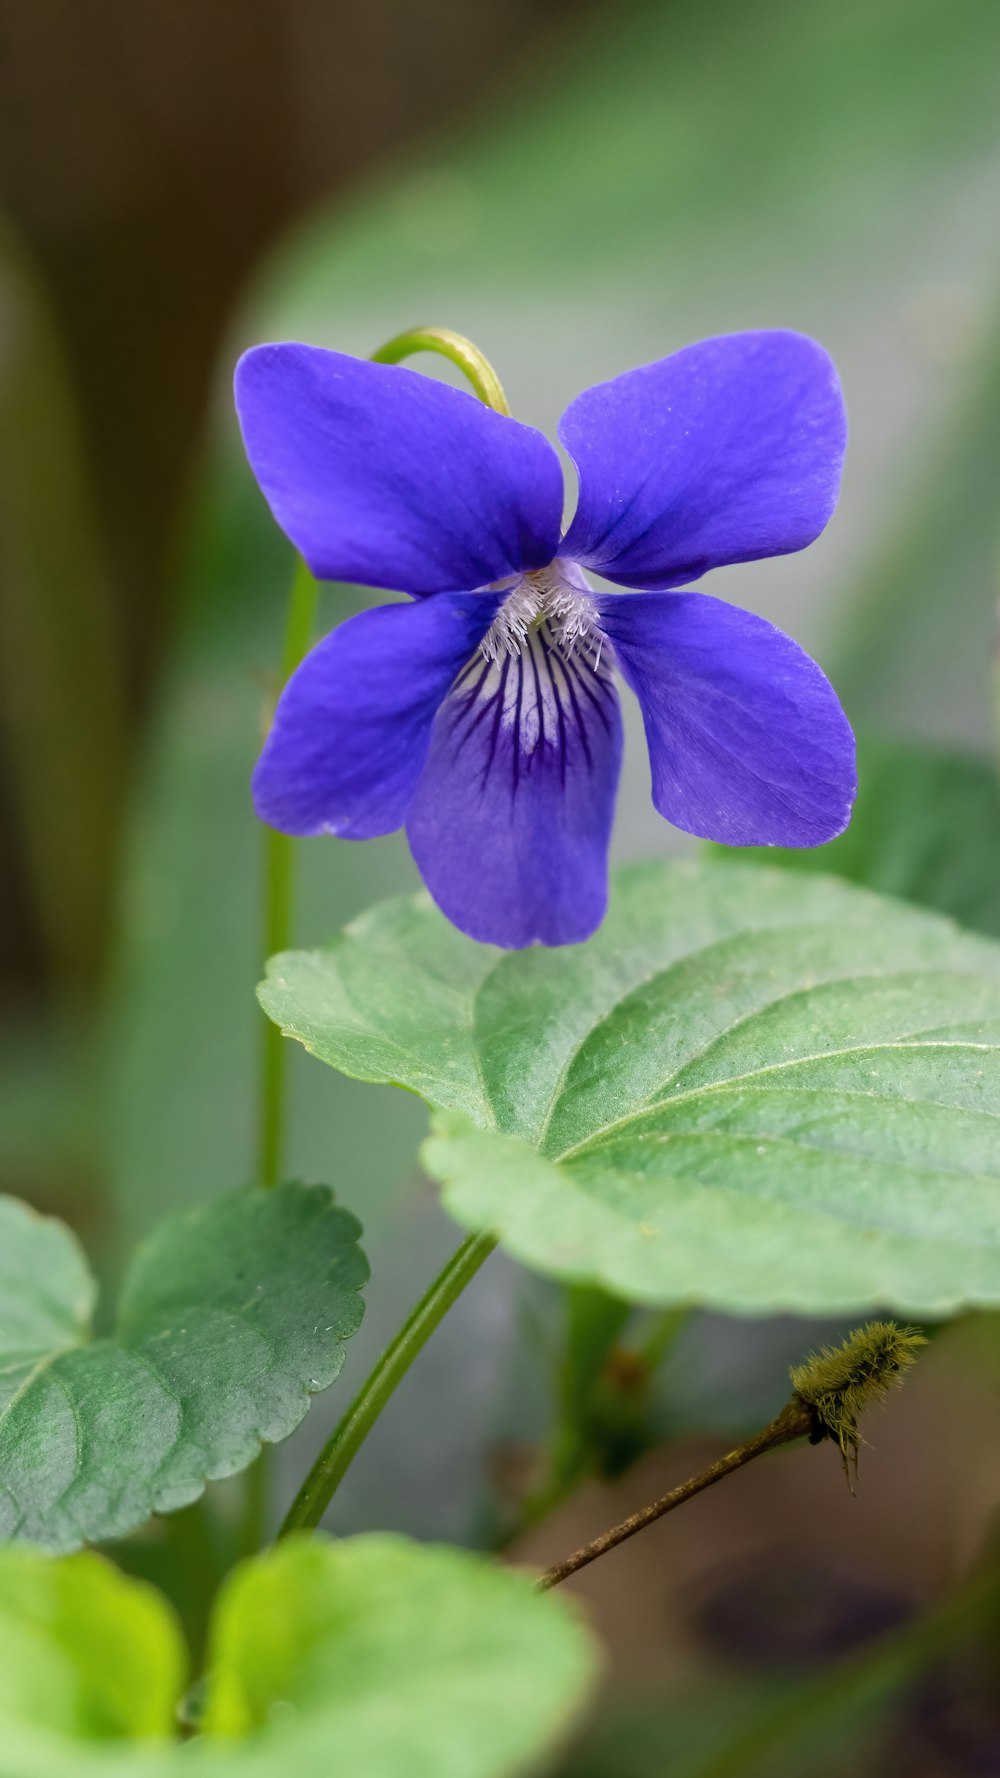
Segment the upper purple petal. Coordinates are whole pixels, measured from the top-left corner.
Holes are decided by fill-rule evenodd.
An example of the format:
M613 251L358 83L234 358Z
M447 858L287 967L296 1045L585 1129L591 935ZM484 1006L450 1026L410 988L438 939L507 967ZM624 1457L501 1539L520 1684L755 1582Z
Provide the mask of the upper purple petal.
M846 439L846 422L838 376L829 357L815 341L794 332L765 330L710 339L584 392L565 411L558 432L578 469L580 487L578 508L559 552L630 588L661 589L690 583L715 566L795 551L811 543L825 526L836 504Z
M596 672L583 649L567 653L554 649L545 626L531 632L522 650L491 663L476 657L457 683L438 713L429 755L408 816L407 831L413 855L430 892L450 921L474 938L509 948L579 942L589 937L603 918L607 899L607 858L621 755L621 725L618 699L606 660Z
M857 787L854 736L837 698L821 669L796 643L762 619L701 593L606 594L600 601L600 622L642 707L650 755L654 806L673 824L698 837L732 845L815 846L836 837L848 824Z
M393 831L403 824L426 758L436 712L447 691L488 630L503 595L475 593L380 607L351 618L313 649L285 686L252 782L257 815L281 831L296 835L331 833L358 840Z
M493 411L471 396L404 368L379 364L295 343L262 345L244 354L236 369L236 402L248 458L274 516L317 577L422 593L468 590L548 563L555 553L562 515L563 479L556 452L539 432Z

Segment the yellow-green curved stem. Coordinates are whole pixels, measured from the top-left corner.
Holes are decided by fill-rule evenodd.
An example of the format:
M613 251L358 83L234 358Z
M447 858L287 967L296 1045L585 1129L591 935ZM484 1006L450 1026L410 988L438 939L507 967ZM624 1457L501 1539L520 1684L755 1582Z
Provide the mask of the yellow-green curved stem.
M472 342L463 336L448 329L433 327L417 327L397 335L371 355L373 363L396 364L406 358L422 352L436 353L448 359L462 370L476 394L484 404L509 417L511 411L502 386L491 364Z

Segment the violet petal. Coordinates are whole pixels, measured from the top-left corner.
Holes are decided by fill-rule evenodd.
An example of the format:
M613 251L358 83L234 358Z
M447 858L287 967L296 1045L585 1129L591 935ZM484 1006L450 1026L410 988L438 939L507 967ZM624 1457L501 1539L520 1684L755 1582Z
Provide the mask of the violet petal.
M770 330L713 338L585 391L567 408L558 431L579 472L579 507L559 551L608 578L631 588L659 589L686 584L719 565L797 551L812 542L825 526L837 501L847 424L836 370L824 350L807 336Z
M833 689L819 667L796 643L761 618L700 593L606 595L600 602L601 624L642 707L650 756L654 805L674 825L701 838L734 845L818 846L846 828L857 787L854 736Z
M318 578L421 593L468 590L547 563L555 552L562 514L563 478L555 450L539 432L491 410L470 395L402 367L377 364L319 348L294 343L262 345L244 354L236 369L236 400L248 459L275 518Z
M429 890L447 917L473 938L511 948L581 942L595 930L604 915L607 896L607 856L621 756L621 722L616 691L606 665L596 674L581 655L557 653L536 630L523 650L492 663L476 658L446 701L437 718L430 753L408 817L407 830L413 854Z
M253 776L253 798L258 816L279 830L296 835L331 833L358 840L393 831L402 825L425 762L437 709L489 627L502 594L465 594L379 607L350 618L315 647L292 676L280 697L271 730Z

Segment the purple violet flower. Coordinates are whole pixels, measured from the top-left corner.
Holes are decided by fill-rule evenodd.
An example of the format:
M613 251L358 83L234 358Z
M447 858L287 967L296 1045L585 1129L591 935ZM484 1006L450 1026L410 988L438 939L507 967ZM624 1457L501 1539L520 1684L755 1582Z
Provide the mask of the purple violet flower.
M429 892L449 919L473 938L512 948L583 941L600 925L607 899L607 855L623 744L615 668L635 690L644 715L656 809L691 835L735 845L818 846L847 826L856 785L853 735L829 681L792 640L760 618L699 592L677 591L716 566L797 551L820 535L836 503L847 429L835 367L817 343L793 332L767 331L713 338L582 392L564 413L558 432L579 473L579 505L563 536L563 476L556 452L540 433L422 374L299 344L267 344L245 354L236 371L236 398L248 457L273 514L317 577L405 591L412 597L352 617L311 651L284 689L252 783L261 819L292 835L334 834L360 840L404 827ZM593 590L585 568L630 591Z

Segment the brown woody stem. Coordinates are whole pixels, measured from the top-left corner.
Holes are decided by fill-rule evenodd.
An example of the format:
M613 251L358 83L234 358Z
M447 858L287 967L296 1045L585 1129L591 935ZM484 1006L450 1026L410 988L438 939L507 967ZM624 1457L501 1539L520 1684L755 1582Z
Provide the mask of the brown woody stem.
M816 1422L813 1410L797 1396L793 1397L778 1416L759 1432L698 1475L683 1483L655 1502L633 1514L543 1573L536 1584L540 1591L552 1588L618 1546L686 1501L764 1453L787 1443L815 1434Z

